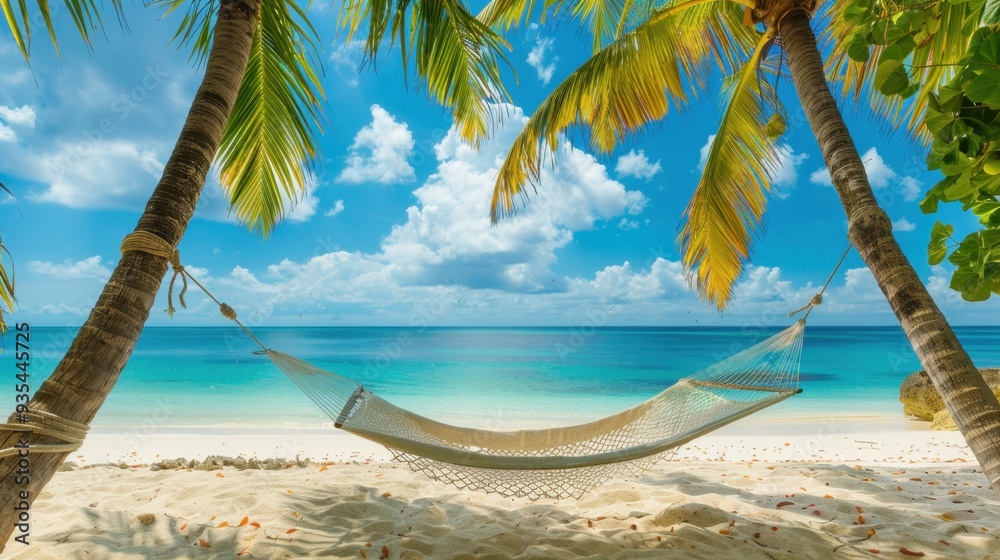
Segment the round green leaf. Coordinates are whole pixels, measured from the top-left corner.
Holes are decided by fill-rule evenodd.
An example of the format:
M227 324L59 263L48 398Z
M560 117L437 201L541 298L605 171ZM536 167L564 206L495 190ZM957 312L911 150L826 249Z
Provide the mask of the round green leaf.
M909 78L902 61L894 59L887 59L881 61L877 67L875 79L875 85L879 92L885 95L893 95L901 93L909 86Z
M1000 104L1000 69L994 68L989 68L981 71L979 75L969 83L966 89L966 96L971 100L978 103L986 103L992 105L996 105Z
M847 45L847 48L846 52L851 59L857 62L863 63L868 61L870 57L870 46L863 34L853 34Z

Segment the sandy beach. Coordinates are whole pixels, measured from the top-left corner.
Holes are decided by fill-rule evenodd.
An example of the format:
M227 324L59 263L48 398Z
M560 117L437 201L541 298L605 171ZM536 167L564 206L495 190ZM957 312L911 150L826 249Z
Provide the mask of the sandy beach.
M3 557L25 559L106 558L509 558L1000 558L1000 506L959 433L927 431L925 423L826 418L773 424L737 424L680 449L674 460L662 462L642 477L617 479L578 500L513 499L459 490L428 479L392 461L384 449L347 434L313 430L242 433L238 430L145 433L137 443L136 433L93 433L73 459L77 469L59 472L32 507L31 545L9 542ZM211 455L275 460L278 470L241 469L203 463ZM181 457L188 463L153 466L159 461Z

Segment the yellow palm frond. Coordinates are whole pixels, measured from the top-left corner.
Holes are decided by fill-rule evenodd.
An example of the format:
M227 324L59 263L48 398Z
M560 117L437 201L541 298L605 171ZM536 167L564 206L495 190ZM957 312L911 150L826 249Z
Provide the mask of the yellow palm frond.
M767 41L766 36L742 69L727 80L725 92L728 103L708 155L702 176L685 212L679 238L683 264L695 282L700 295L722 309L729 300L732 289L750 255L750 247L754 233L760 229L770 183L770 175L776 170L779 160L771 138L764 131L770 115L767 109L775 107L776 99L770 86L758 76L757 61Z
M28 0L17 0L16 6L12 0L0 0L0 11L2 11L15 43L25 59L29 59L32 31L31 22L36 21L29 12ZM100 5L93 0L65 0L65 5L78 32L86 44L90 45L92 31L103 28L99 12ZM36 0L37 13L46 29L57 54L59 53L58 43L51 17L51 11L48 0ZM121 0L112 0L111 4L120 22L124 21Z
M537 109L512 145L497 176L491 207L492 222L516 212L515 198L526 196L525 185L538 182L544 160L556 151L560 136L568 127L580 124L589 126L592 147L607 153L628 135L649 123L663 118L671 107L682 108L691 96L704 90L713 64L726 73L747 57L757 43L758 33L742 25L744 8L734 3L709 0L682 0L668 6L597 53L566 78Z
M864 100L881 116L885 118L895 127L905 126L908 131L926 141L930 138L921 132L921 125L931 92L951 80L955 73L955 64L965 55L972 33L982 16L983 2L944 2L928 3L923 0L902 0L885 4L885 18L892 18L909 10L930 10L934 12L927 17L927 33L922 36L906 62L912 84L916 84L916 90L906 100L897 95L885 96L878 92L874 85L879 60L888 45L872 45L869 58L865 63L852 60L848 54L856 25L844 15L852 0L835 0L826 7L822 17L827 24L821 36L822 48L830 52L827 62L828 75L831 80L841 82L841 94L856 101Z
M501 37L467 11L460 0L423 0L416 2L389 0L347 0L342 9L341 22L348 32L348 40L363 28L368 32L365 49L366 59L373 63L387 33L390 46L398 43L402 53L405 73L411 54L415 59L417 74L424 79L431 97L451 109L456 123L464 139L477 145L486 139L492 119L490 109L494 101L505 101L509 98L500 80L499 60L504 60L503 50L509 46Z
M316 153L315 131L319 126L318 108L324 95L315 67L320 59L319 40L304 11L292 0L266 0L262 3L259 25L254 37L249 60L235 105L223 134L217 159L222 186L229 196L232 212L253 232L266 236L287 212L289 203L299 199L308 187L311 165Z
M529 16L534 7L534 0L491 0L480 12L477 16L477 19L487 26L492 28L494 27L505 30L512 28L520 23Z

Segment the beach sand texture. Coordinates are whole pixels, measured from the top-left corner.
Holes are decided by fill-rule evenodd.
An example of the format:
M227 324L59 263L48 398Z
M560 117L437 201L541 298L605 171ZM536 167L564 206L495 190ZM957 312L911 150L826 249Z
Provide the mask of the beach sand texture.
M276 558L621 558L922 558L1000 559L1000 500L990 489L959 434L912 430L852 432L842 429L823 437L801 431L800 435L712 435L680 450L675 461L662 462L641 479L617 479L578 500L514 499L458 490L409 471L404 465L385 462L386 454L347 435L299 437L295 441L318 462L276 470L188 469L153 470L148 466L130 466L159 460L139 450L117 459L108 452L121 435L94 434L76 458L78 464L121 459L124 467L102 466L58 473L32 507L31 545L9 542L4 556L17 559ZM253 445L230 437L157 434L149 438L149 449L168 450L183 444L197 460L224 447L244 446L247 456L274 457L288 439L279 435L255 436Z

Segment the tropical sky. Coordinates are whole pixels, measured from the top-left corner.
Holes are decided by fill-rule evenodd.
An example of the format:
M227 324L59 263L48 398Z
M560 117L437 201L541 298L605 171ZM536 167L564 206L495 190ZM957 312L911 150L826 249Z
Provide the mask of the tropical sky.
M487 218L493 178L510 142L544 96L586 57L590 40L567 17L521 28L509 37L511 106L498 107L494 137L477 151L459 141L449 112L430 101L417 81L405 77L395 51L363 68L360 42L347 42L335 30L336 10L316 5L310 13L323 41L327 99L319 159L308 191L269 239L256 238L231 217L216 178L209 179L196 215L180 245L182 261L202 283L236 308L249 326L360 325L442 326L601 325L779 326L788 322L784 314L805 304L830 273L846 246L846 220L789 81L778 85L789 114L789 130L782 138L782 166L774 178L765 231L726 311L699 300L686 279L675 244L681 214L695 186L719 116L716 90L640 133L610 154L595 153L582 131L569 134L528 205L494 228ZM167 160L201 76L186 50L170 43L180 16L126 2L126 30L108 13L106 28L89 51L75 34L64 7L52 4L62 41L58 59L42 32L33 41L31 66L25 63L6 30L0 37L0 179L17 197L0 200L0 235L13 256L19 307L8 319L40 325L81 325L119 258L119 243L132 229ZM848 122L879 198L907 255L953 324L994 324L1000 302L966 304L947 287L951 269L926 265L926 243L935 217L922 215L917 202L939 177L925 170L923 148L846 102ZM824 304L810 319L814 324L841 325L895 324L888 305L856 253L851 253L833 279ZM189 291L187 309L167 318L165 284L148 325L217 325L226 322L206 297ZM974 227L973 218L950 208L940 217L955 224L960 235Z

